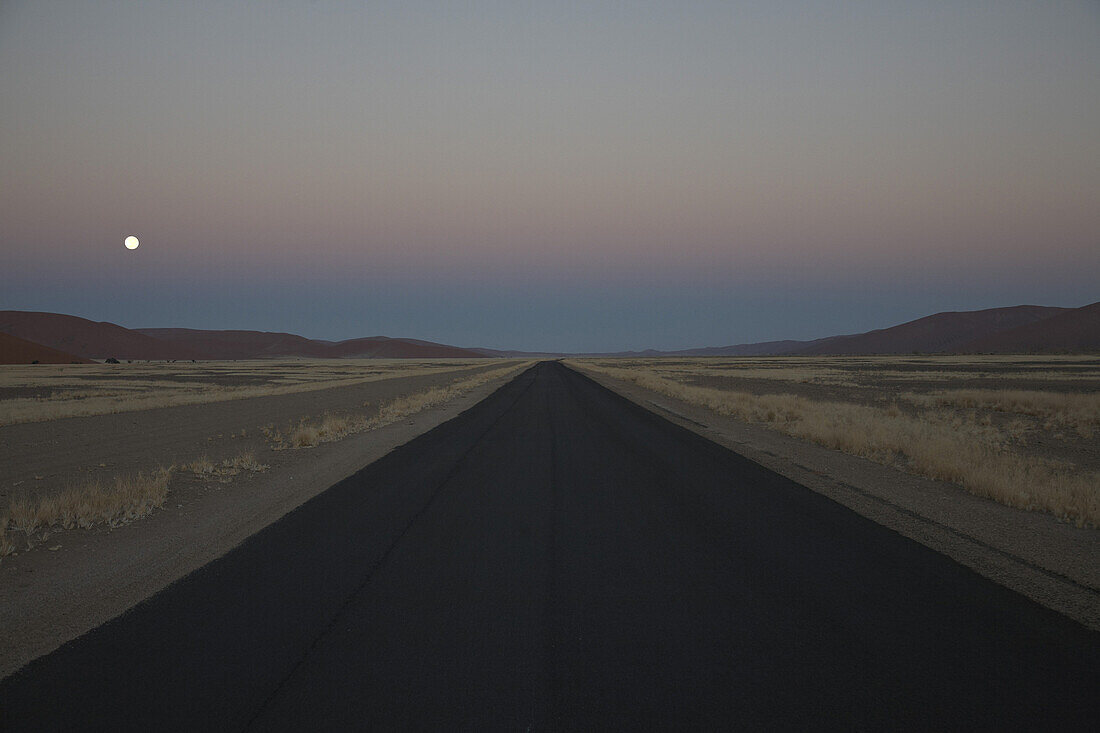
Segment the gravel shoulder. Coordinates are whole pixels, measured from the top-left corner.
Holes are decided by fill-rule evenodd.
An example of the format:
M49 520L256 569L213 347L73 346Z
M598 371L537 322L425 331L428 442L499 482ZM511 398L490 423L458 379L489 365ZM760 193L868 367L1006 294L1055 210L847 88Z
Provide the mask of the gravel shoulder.
M261 429L269 425L284 430L304 419L320 417L323 413L375 415L381 403L500 367L491 363L473 369L456 367L456 371L396 377L352 385L301 392L82 417L0 426L0 505L25 496L37 496L57 492L74 483L92 480L111 480L115 476L182 464L204 456L216 461L254 450L258 455L269 448Z
M875 521L948 556L991 579L1095 630L1100 630L1100 530L1078 528L1041 513L1020 511L973 495L952 484L917 477L874 462L835 451L748 424L573 364L589 377L643 407L735 451Z
M1 502L22 494L48 492L80 478L104 478L208 456L215 461L250 451L269 469L261 473L242 473L226 483L174 473L166 506L142 520L113 529L55 531L32 550L2 559L0 570L0 677L133 607L137 603L221 555L289 511L406 442L448 420L484 398L515 375L501 376L435 408L427 409L383 427L305 449L272 450L259 429L264 425L292 423L328 412L372 413L383 402L469 377L482 369L400 378L311 392L0 427Z
M665 730L787 729L916 730L1089 730L1100 714L1094 679L1100 660L1100 635L807 488L637 405L555 362L541 362L455 418L371 463L133 609L0 681L6 729L17 730Z

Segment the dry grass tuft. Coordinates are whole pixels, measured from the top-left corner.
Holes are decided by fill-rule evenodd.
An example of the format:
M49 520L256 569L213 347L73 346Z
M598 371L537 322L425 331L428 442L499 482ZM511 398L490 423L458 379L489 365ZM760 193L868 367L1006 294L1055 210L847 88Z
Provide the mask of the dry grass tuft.
M188 472L205 479L217 479L224 482L243 471L260 472L266 470L269 466L258 463L253 452L247 452L235 457L226 459L219 463L215 463L205 456L199 458L182 466L182 470Z
M187 464L185 464L180 468L184 471L191 472L200 476L204 476L213 474L215 470L215 465L208 457L202 456Z
M29 549L33 546L34 533L40 531L47 533L52 529L90 528L100 524L115 527L143 517L165 504L171 470L162 468L149 474L140 473L118 478L110 485L96 481L69 488L58 494L37 499L21 498L12 502L5 516L0 517L0 524L5 534L8 529L23 532ZM0 545L10 549L10 540L5 539Z
M101 524L116 527L146 516L155 509L163 507L168 495L170 478L175 467L159 469L148 474L142 473L117 478L111 483L96 481L70 487L58 494L38 498L22 497L12 501L5 514L0 514L0 558L12 553L16 547L8 531L21 532L25 538L28 551L33 547L35 534L40 533L43 540L51 530L94 527ZM254 453L249 452L215 463L204 456L182 466L181 470L206 478L215 478L225 481L243 471L260 472L269 468L257 461Z
M0 524L0 559L10 554L14 551L14 544L7 535L7 522L3 520Z
M930 394L907 393L904 398L915 404L971 409L984 409L1030 416L1044 420L1047 428L1061 427L1073 430L1082 438L1092 438L1095 430L1100 429L1100 394L1094 393L1089 394L1025 390L966 389L941 391Z
M386 426L423 410L443 404L486 383L520 371L530 366L534 362L526 362L518 364L512 363L505 367L482 373L466 379L458 379L446 387L433 387L417 393L400 397L381 406L375 416L323 414L319 422L313 423L303 420L296 427L287 428L285 439L283 432L271 427L265 427L263 431L275 450L313 447L323 443L340 440L350 435Z
M321 442L322 432L320 427L310 426L303 422L293 433L290 438L292 447L299 448L312 447Z
M12 501L10 506L6 524L13 530L23 532L27 542L27 549L31 549L31 537L39 525L39 508L31 499L21 498Z
M255 472L261 472L267 469L269 466L258 462L253 452L246 452L234 458L224 460L221 464L222 467L227 469L244 470Z
M14 385L38 389L39 396L0 400L0 425L50 420L78 416L88 416L239 399L251 397L297 393L365 383L406 376L449 373L484 367L495 360L341 360L337 359L200 363L196 364L134 364L121 368L109 365L59 365L49 368L14 366L0 368L0 386Z
M639 386L749 422L761 423L780 432L882 463L897 466L926 477L956 483L972 493L1023 509L1045 511L1079 526L1100 526L1100 474L1074 470L1072 466L1011 452L1008 445L1019 438L1019 427L1010 424L1007 432L984 419L943 411L928 411L912 416L892 404L884 407L812 399L788 394L754 394L685 385L641 368L626 369L588 363L584 366ZM999 404L1019 406L1038 403L1012 402L999 396Z

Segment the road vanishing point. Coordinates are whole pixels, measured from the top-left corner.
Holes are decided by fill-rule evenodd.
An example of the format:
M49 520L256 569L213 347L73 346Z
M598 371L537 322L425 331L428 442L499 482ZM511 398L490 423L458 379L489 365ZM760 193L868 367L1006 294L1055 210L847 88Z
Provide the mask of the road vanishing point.
M0 683L0 728L14 730L297 730L370 729L494 730L781 729L1024 729L1093 730L1100 717L1100 635L784 477L653 414L555 361L528 370L467 411L376 461L126 613L30 664Z

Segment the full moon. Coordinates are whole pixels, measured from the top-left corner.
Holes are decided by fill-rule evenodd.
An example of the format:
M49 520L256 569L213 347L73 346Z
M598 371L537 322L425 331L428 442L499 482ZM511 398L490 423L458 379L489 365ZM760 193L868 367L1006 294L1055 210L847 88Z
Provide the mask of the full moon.
M124 241L124 246L128 249L133 250L139 247L139 241L137 237L131 235L126 237Z

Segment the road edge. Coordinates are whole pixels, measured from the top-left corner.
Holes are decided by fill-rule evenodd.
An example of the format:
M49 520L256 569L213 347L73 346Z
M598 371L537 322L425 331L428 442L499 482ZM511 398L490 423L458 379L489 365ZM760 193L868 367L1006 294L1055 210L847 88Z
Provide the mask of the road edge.
M300 461L280 474L264 474L255 481L266 483L270 498L262 506L243 515L220 515L199 543L186 527L167 537L155 547L140 547L134 534L104 530L100 534L112 534L112 542L99 546L102 555L82 557L82 562L98 565L99 574L79 587L48 584L6 608L0 617L6 636L0 656L0 679L6 678L30 662L118 616L224 554L291 511L407 443L461 415L528 370L520 368L474 388L437 407L422 410L380 428L356 434L300 454ZM164 519L167 512L157 512L142 521L145 527ZM83 600L93 595L101 602L90 605ZM85 536L93 542L105 538Z
M923 478L736 420L572 363L562 364L640 407L829 498L863 516L952 559L987 578L1069 618L1094 631L1100 631L1100 588L1080 571L1081 563L1100 569L1100 542L1095 530L1081 530L1044 515L1014 509L975 496L954 485ZM997 517L1001 528L1016 523L1022 530L1004 536L968 520L976 510ZM936 503L918 501L922 494L935 497ZM882 489L885 484L901 488L888 492ZM858 480L859 475L871 476L873 480ZM1071 558L1080 561L1074 568Z

